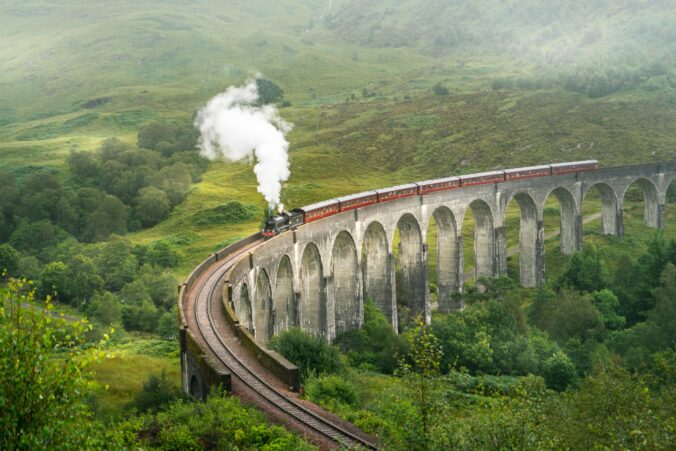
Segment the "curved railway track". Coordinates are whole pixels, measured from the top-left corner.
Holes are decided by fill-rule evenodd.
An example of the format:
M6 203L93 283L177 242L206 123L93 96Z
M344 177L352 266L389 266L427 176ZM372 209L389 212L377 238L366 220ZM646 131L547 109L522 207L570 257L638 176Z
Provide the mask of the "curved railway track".
M271 385L253 371L247 364L245 360L239 357L221 335L213 318L212 306L215 301L222 307L218 291L219 283L241 256L249 252L264 240L259 240L236 252L208 268L199 282L193 288L195 295L194 307L191 313L197 327L197 331L216 358L229 369L232 375L261 398L274 409L322 437L326 441L341 447L371 449L377 449L376 445L356 435L330 419L322 417Z

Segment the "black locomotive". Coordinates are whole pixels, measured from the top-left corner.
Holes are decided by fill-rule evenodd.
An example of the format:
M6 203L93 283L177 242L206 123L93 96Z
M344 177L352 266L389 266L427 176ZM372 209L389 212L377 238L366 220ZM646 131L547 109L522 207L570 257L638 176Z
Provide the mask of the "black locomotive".
M298 209L295 209L290 212L283 212L266 220L262 233L264 237L268 238L287 230L295 228L303 223L304 214L302 210Z

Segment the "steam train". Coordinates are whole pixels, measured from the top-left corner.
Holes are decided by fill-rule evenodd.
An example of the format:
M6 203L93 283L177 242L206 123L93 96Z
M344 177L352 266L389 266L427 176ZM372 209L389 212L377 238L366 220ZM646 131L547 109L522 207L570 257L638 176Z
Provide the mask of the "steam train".
M354 194L313 204L287 212L283 212L266 220L262 233L267 238L274 236L287 230L294 229L303 224L311 222L340 213L375 204L413 196L423 196L430 193L480 185L514 181L547 176L554 176L573 173L592 171L598 169L598 161L594 160L582 161L535 166L479 173L462 176L455 176L401 185Z

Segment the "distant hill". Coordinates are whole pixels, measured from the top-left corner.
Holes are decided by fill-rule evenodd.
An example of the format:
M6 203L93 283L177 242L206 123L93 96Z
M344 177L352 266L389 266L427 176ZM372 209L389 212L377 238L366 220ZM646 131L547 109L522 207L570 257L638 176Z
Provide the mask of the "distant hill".
M337 161L328 175L319 168L301 177L303 184L323 178L323 189L289 189L300 200L312 200L373 183L372 179L394 180L545 161L595 157L608 164L676 158L676 76L674 70L676 9L667 0L645 1L576 0L560 3L537 0L353 0L162 1L158 0L102 2L32 0L0 4L0 170L30 172L34 166L60 167L70 150L93 150L108 135L134 142L137 127L153 119L189 122L196 109L224 88L259 73L282 87L290 104L281 114L296 125L290 136L293 159L291 186L307 165L297 163L325 158ZM342 174L348 174L352 181L343 188Z

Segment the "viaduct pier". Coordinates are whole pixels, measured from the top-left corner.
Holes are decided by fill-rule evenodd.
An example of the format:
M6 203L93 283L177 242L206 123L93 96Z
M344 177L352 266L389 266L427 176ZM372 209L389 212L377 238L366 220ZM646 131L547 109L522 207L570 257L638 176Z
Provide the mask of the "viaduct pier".
M676 162L611 168L473 186L404 198L362 207L312 222L264 241L260 235L255 235L212 255L194 270L180 290L181 354L183 385L186 391L202 396L214 383L239 384L245 376L233 369L233 360L226 356L229 346L223 335L234 331L239 352L248 353L249 357L238 356L244 367L255 356L261 367L293 392L297 387L297 368L264 347L272 336L290 327L297 327L330 340L343 331L362 326L364 299L371 299L397 329L398 309L404 307L431 320L428 258L435 252L438 308L447 311L462 307L454 302L453 294L464 289L464 264L462 229L464 216L470 211L474 218L474 277L499 277L507 274L507 237L505 223L507 206L515 199L520 211L520 283L530 288L543 283L545 275L544 254L544 206L549 196L555 196L560 206L560 241L562 254L570 255L582 246L582 202L591 189L596 188L601 198L601 218L603 234L623 235L623 202L628 189L635 184L642 190L645 205L644 220L649 227L664 227L667 190L676 176ZM436 248L431 250L426 243L432 218L436 224ZM352 430L351 437L338 439L334 442L355 447L359 433ZM397 253L394 248L396 234L399 242Z

